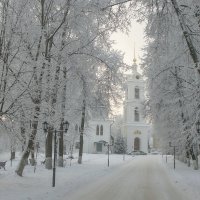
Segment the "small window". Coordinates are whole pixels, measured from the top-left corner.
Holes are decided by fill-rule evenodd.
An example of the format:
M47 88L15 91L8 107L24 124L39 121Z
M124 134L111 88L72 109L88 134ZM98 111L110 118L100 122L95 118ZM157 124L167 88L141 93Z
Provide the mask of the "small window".
M99 135L99 125L97 125L96 128L96 135Z
M78 132L78 124L76 124L75 127L75 131Z
M136 75L136 79L139 79L141 77L138 75Z
M100 128L100 135L103 135L103 125L101 125Z
M140 91L138 87L135 87L135 99L139 99L140 97Z
M139 112L137 107L136 106L134 113L135 117L135 121L137 121L138 123L139 119Z

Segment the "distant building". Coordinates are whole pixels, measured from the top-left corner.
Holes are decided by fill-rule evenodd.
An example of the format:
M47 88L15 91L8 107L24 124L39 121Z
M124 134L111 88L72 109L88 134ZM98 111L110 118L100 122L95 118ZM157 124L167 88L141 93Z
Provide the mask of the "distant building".
M124 112L123 117L124 115L124 118L122 128L122 132L127 141L127 151L130 152L134 150L139 150L143 151L147 153L148 151L149 145L150 129L150 125L148 125L145 121L143 111L143 103L145 99L144 92L144 81L140 74L137 70L137 66L135 58L134 60L133 69L131 74L127 75L125 90Z
M131 75L127 75L126 87L125 96L124 106L123 123L121 131L123 136L126 138L127 144L127 151L130 152L134 150L140 150L148 153L150 146L150 126L145 121L143 113L143 103L145 99L144 96L144 81L141 75L137 70L136 60L134 58L133 70ZM107 147L103 144L111 144L115 141L111 135L111 126L113 121L107 118L108 114L104 114L107 112L101 112L101 114L96 115L96 113L91 116L95 116L88 122L88 126L85 129L84 134L83 153L107 153ZM76 142L75 146L77 151L79 147L79 142Z
M85 132L84 139L83 152L86 153L106 153L107 151L107 146L103 145L105 144L108 144L112 142L112 136L111 138L110 128L112 121L108 119L104 119L102 116L102 118L90 120L89 123L88 127Z
M83 143L83 152L86 153L106 153L108 148L107 148L106 144L110 144L113 142L113 138L111 135L111 125L113 124L113 120L108 119L108 113L107 109L103 106L98 106L97 104L96 110L94 107L94 111L90 111L90 117L91 119L86 123L84 128ZM80 125L76 124L72 131L75 133L71 135L75 137L67 140L72 141L71 143L66 146L72 146L73 143L73 152L78 152L79 150L80 144L79 139L80 141L80 132L79 134L80 129ZM71 149L67 150L70 151L70 150Z

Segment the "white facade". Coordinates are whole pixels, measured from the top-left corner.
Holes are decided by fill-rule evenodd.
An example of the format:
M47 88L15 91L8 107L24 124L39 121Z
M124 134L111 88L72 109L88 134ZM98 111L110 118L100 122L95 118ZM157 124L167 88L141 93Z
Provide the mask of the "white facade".
M143 151L147 153L148 151L148 141L150 129L150 127L145 121L143 111L143 103L145 99L144 94L144 81L141 76L142 75L137 72L137 66L134 62L132 74L128 75L127 78L125 95L124 108L124 120L122 128L122 132L125 138L126 136L127 140L127 152L130 152L135 150L139 150Z
M89 121L89 125L84 136L83 152L86 153L106 153L107 151L107 146L103 145L105 144L108 143L106 144L110 143L110 127L111 121L109 120L99 119L101 120L91 120Z

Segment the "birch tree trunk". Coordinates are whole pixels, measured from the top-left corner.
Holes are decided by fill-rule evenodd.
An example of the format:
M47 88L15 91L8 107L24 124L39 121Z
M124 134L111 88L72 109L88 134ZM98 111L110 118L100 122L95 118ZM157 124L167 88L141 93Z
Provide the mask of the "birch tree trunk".
M182 14L180 9L179 8L178 4L176 0L171 0L173 6L177 15L180 25L181 28L185 39L192 59L198 72L199 75L200 73L199 64L199 60L197 52L193 44L193 42L190 36L190 34L187 27L185 22L184 17Z
M22 153L24 151L26 143L26 135L25 120L25 115L23 110L21 110L21 117L20 115L21 119L20 124L20 128L22 139Z
M69 11L70 5L70 0L68 0L66 3L66 8L62 23L64 26L62 36L61 44L59 52L58 59L57 63L55 76L54 81L55 81L53 89L52 97L51 102L51 106L53 110L52 118L55 114L55 108L57 100L57 94L59 86L59 81L60 69L62 61L62 53L65 43L66 38L67 24L65 23L67 15ZM64 121L65 101L66 89L66 85L63 90L63 100L64 98L62 105L62 113L60 129L59 147L59 151L58 166L64 167L63 166L63 128L62 124ZM64 82L66 78L66 70L64 70Z
M63 167L63 138L64 134L63 130L64 132L63 127L63 123L62 122L64 122L64 120L62 120L61 125L60 124L60 129L61 133L60 131L59 144L59 150L58 154L59 152L58 162L58 166Z
M84 99L83 101L82 114L81 118L81 122L80 135L80 146L79 151L78 164L82 164L82 160L83 148L83 136L84 130L85 118L85 114L86 104Z
M32 128L33 128L29 139L28 142L28 144L22 156L15 172L20 176L22 176L24 168L26 164L31 150L33 145L34 145L34 143L35 137L37 133L38 121L38 117L40 110L40 105L39 105L35 107L35 111L34 120L32 124Z
M38 123L38 119L40 114L41 106L42 85L42 83L44 72L45 65L43 63L42 68L38 78L37 75L36 70L36 66L35 65L33 70L34 70L33 74L34 80L34 87L35 85L33 98L32 100L34 104L34 111L33 118L31 135L30 135L27 146L22 156L18 166L16 170L16 173L20 176L22 176L23 171L26 164L26 160L28 160L29 155L32 148L33 147L35 138L37 133ZM40 46L41 42L41 40L40 39L38 46ZM39 57L36 57L36 61L37 59Z
M33 142L33 145L31 149L31 157L30 162L31 166L34 166L36 161L35 161L34 148L35 144Z
M48 169L52 169L52 148L53 132L53 127L49 127L47 134L45 148L45 168Z
M59 76L60 69L57 68L56 70L55 79L56 80L54 85L53 90L51 97L49 97L50 93L49 83L50 79L50 68L51 58L50 53L51 55L51 50L53 42L54 35L55 35L57 31L62 27L60 26L56 29L56 32L50 36L45 35L46 40L45 45L46 43L45 54L45 58L48 64L47 63L48 70L47 79L47 83L48 87L45 99L47 103L51 103L52 109L52 115L49 117L53 117L55 113L55 107L57 95L58 86ZM52 146L53 132L54 128L53 124L49 124L50 128L48 131L48 134L47 134L45 147L46 151L45 160L45 168L48 169L52 169ZM61 22L61 24L62 26L63 22ZM42 64L45 66L45 63Z
M64 66L63 74L64 86L62 92L62 98L61 113L61 125L64 121L65 110L66 94L66 90L67 86L66 75L67 71L66 73L66 66ZM64 144L64 136L63 134L65 133L62 133L60 138L59 139L59 151L58 166L63 167L63 160ZM63 127L61 127L61 130L63 130Z

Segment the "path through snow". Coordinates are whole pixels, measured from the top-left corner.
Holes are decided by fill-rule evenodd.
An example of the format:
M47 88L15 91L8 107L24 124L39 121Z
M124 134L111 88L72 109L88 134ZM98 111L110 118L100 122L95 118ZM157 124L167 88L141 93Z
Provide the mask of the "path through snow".
M15 159L12 167L7 162L6 171L2 170L0 172L0 200L85 200L185 200L189 199L191 200L198 199L194 196L193 185L191 184L197 183L196 180L190 180L191 175L194 176L199 177L199 171L195 171L189 168L185 167L185 165L177 161L177 168L174 172L173 167L172 158L169 159L167 165L160 155L155 156L151 155L141 156L126 156L126 160L123 162L123 156L114 154L110 155L110 167L107 167L107 156L102 154L83 154L83 165L78 165L75 158L70 168L69 164L64 168L56 168L56 187L52 189L52 170L48 170L44 169L44 165L38 164L36 173L33 172L33 167L27 165L24 172L24 177L18 177L14 172L20 156ZM190 186L186 184L189 182L185 180L185 175L190 182ZM198 194L198 186L195 193ZM42 156L40 160L45 160ZM7 158L1 158L1 160L5 160ZM189 194L190 198L185 197Z
M130 162L113 171L109 174L100 178L94 182L92 182L89 184L85 185L74 193L68 194L66 199L75 200L138 200L186 200L187 198L178 189L175 184L171 179L168 172L163 164L157 156L142 156L136 158Z

